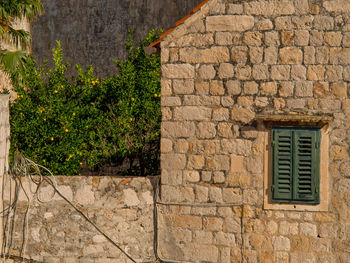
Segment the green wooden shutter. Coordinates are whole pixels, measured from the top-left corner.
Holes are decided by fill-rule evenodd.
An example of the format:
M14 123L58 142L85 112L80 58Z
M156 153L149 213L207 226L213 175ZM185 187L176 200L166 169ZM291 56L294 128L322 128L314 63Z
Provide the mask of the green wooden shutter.
M294 147L293 156L294 167L293 170L293 200L298 201L303 201L317 203L319 202L318 194L319 182L319 166L320 138L318 130L308 130L297 130L293 132L293 142L294 140L293 149Z
M293 182L292 173L293 166L292 145L292 132L288 130L279 129L275 129L273 132L272 144L273 144L273 167L272 192L272 200L277 201L286 201L292 199L292 186Z

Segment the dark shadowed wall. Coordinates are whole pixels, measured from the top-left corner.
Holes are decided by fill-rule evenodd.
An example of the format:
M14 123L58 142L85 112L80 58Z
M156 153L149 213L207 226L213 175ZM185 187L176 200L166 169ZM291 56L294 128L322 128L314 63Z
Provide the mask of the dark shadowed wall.
M43 0L44 6L44 13L32 24L31 28L33 40L33 53L35 57L40 62L51 59L51 51L56 45L56 40L60 40L62 44L65 57L73 64L77 63L85 67L92 64L99 77L112 74L116 72L113 60L116 58L121 58L125 57L125 52L124 43L127 37L128 29L134 29L136 40L142 39L149 30L155 27L163 28L165 30L173 26L177 20L188 14L196 6L203 0Z

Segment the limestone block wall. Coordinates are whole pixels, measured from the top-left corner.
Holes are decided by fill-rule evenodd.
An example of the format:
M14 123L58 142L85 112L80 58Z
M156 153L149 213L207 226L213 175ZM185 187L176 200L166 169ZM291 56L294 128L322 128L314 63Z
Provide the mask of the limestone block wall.
M95 224L133 258L138 262L149 262L154 260L153 241L153 195L152 178L99 177L89 176L91 177L76 176L72 177L58 176L54 178L58 190L90 219ZM113 245L64 200L52 191L52 187L45 183L40 188L38 192L39 201L32 195L30 190L35 191L36 185L26 177L21 179L24 188L30 196L30 208L27 216L28 224L24 257L39 262L95 262L103 263L116 262L127 263L131 262L118 248ZM18 257L22 248L23 236L24 217L28 202L23 190L20 190L15 215L13 234L9 235L12 239L10 254ZM5 200L9 198L10 182L6 180ZM12 257L19 262L23 262L20 258ZM15 185L12 181L12 191Z
M162 122L161 159L162 177L161 200L165 203L161 209L160 246L161 255L164 259L188 262L344 262L350 262L350 161L349 157L350 113L350 19L349 1L297 0L250 1L232 0L210 0L196 13L161 41L162 69ZM332 116L333 120L326 125L330 145L325 150L329 180L320 198L329 202L325 211L312 211L290 207L286 209L264 209L264 198L269 191L264 189L265 152L269 129L263 124L259 125L258 116L279 114L301 116Z

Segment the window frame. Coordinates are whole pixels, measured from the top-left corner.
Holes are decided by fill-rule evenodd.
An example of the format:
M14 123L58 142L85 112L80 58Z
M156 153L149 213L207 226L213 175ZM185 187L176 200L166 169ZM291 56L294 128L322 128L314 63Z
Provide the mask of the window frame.
M320 204L320 161L321 127L317 126L278 126L271 126L271 155L270 159L271 163L271 193L269 196L271 203L302 204ZM306 180L296 171L301 168L308 168L306 177L310 177L310 181ZM284 161L285 166L282 169L278 164L279 161ZM303 147L310 147L311 151L304 151ZM302 141L306 143L305 145L298 144ZM283 172L284 178L279 175ZM281 151L284 155L280 154ZM305 192L305 186L307 190ZM299 193L303 191L305 193ZM308 167L310 163L310 168Z
M300 116L292 115L260 115L256 117L259 131L260 129L259 137L264 143L263 152L264 158L263 185L263 209L268 210L291 211L329 211L329 188L330 190L329 181L329 173L328 169L329 165L329 124L332 120L332 118L327 116L308 116L298 115ZM270 198L271 194L271 174L272 170L271 165L271 140L272 126L309 126L307 127L314 126L321 127L320 132L321 132L320 153L320 186L319 190L320 202L319 204L302 204L280 203L272 203Z

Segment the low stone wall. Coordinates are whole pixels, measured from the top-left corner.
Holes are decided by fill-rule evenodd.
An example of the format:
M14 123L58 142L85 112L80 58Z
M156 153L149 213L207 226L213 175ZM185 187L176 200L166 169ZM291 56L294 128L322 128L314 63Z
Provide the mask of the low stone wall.
M71 177L58 176L54 178L58 190L104 232L132 257L137 262L154 261L153 244L154 231L153 220L153 192L152 181L157 178L85 177L81 176ZM24 257L40 262L82 262L86 263L93 262L107 263L112 262L131 262L117 247L112 244L64 200L58 195L53 193L53 188L45 182L40 188L37 194L40 201L32 194L30 195L31 203L28 215L29 223ZM27 199L22 189L17 204L15 223L15 228L12 235L12 246L11 255L18 256L22 247L24 218L27 203ZM27 178L22 178L22 183L27 192L35 190L36 185ZM6 179L6 194L9 194L9 181Z

